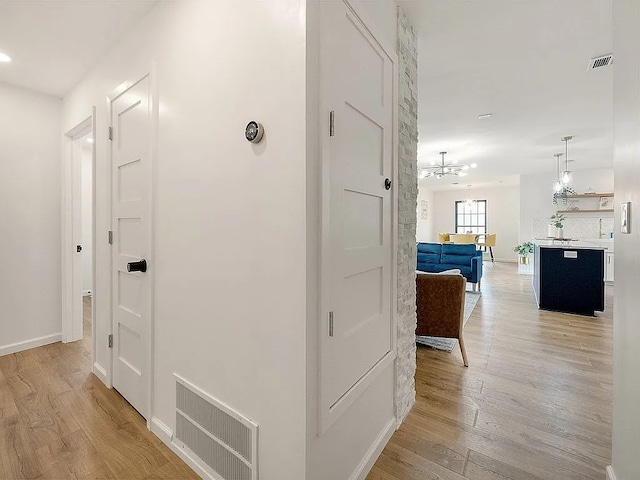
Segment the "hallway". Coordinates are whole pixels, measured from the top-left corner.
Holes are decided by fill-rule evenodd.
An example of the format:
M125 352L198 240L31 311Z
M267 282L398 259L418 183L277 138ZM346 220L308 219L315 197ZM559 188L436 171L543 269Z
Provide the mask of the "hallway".
M482 296L465 327L464 336L470 364L469 369L464 369L458 347L450 355L445 352L419 347L416 380L416 403L404 424L394 435L369 475L368 480L472 479L477 480L518 479L576 480L605 478L605 467L611 463L613 287L607 286L606 311L593 318L537 310L531 284L531 276L518 275L514 264L496 263L495 268L485 262Z
M107 389L90 371L92 346L89 297L84 298L84 320L85 336L83 340L68 344L58 343L6 356L0 358L0 478L13 480L26 478L59 479L79 478L86 479L194 479L199 477L147 429L145 420L114 390Z

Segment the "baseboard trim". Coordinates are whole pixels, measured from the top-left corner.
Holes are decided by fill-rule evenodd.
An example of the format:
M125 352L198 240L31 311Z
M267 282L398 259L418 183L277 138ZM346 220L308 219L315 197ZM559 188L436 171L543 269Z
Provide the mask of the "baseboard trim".
M220 480L211 476L211 474L199 465L198 462L189 455L181 448L177 446L172 442L173 436L173 431L163 422L155 416L151 418L150 427L151 432L155 434L159 438L180 458L203 479Z
M0 346L0 356L11 354L38 347L62 341L62 333L56 333L56 334L40 337L4 346Z
M610 465L606 467L606 472L607 480L617 480L617 479L612 466Z
M95 362L92 367L92 371L105 385L106 386L110 388L107 371L99 364Z
M361 462L349 478L349 480L365 480L371 469L396 429L397 420L394 416L386 425Z

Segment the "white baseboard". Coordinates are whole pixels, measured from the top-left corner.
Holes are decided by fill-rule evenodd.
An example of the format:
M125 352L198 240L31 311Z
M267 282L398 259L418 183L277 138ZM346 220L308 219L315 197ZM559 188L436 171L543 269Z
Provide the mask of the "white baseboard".
M92 371L102 382L103 383L109 388L111 388L111 385L109 384L107 371L99 364L95 362L92 367Z
M150 427L151 432L155 434L159 438L179 457L203 479L218 480L210 475L210 473L203 468L189 455L181 448L177 446L172 442L173 436L173 431L165 424L155 416L151 418Z
M4 346L0 346L0 356L2 356L38 347L62 341L61 340L62 336L61 332L56 334L40 337Z
M607 480L617 480L612 466L610 465L606 467L606 472Z
M349 480L365 480L377 459L395 431L397 421L395 417L389 421L382 431L361 462L350 477Z

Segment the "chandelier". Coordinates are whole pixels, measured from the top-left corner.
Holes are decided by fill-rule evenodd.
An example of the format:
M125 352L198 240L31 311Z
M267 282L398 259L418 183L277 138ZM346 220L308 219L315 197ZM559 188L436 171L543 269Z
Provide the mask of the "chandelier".
M446 162L444 157L448 152L438 152L441 156L440 162L432 161L431 166L420 169L420 178L435 177L439 179L447 175L453 175L462 177L467 175L467 171L471 168L476 168L478 164L474 163L467 165L458 165L458 161L454 160L450 162Z

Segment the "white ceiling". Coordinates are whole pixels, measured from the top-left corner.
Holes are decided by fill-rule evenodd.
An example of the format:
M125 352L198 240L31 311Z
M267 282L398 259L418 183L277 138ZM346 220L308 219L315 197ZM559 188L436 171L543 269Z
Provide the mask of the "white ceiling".
M158 0L0 0L0 50L13 58L11 63L0 63L0 81L61 97L70 91L90 70L126 30L155 6Z
M612 2L606 0L399 0L418 29L419 123L418 166L426 166L439 158L438 151L448 151L447 159L470 163L475 161L479 166L463 178L447 176L440 180L433 178L422 180L420 184L434 190L453 189L452 182L459 181L460 187L518 184L518 174L555 172L554 152L564 152L563 135L574 135L569 144L569 158L577 161L569 166L574 170L612 166L613 132L613 66L587 72L589 58L612 52ZM493 113L491 119L479 120L478 114Z

